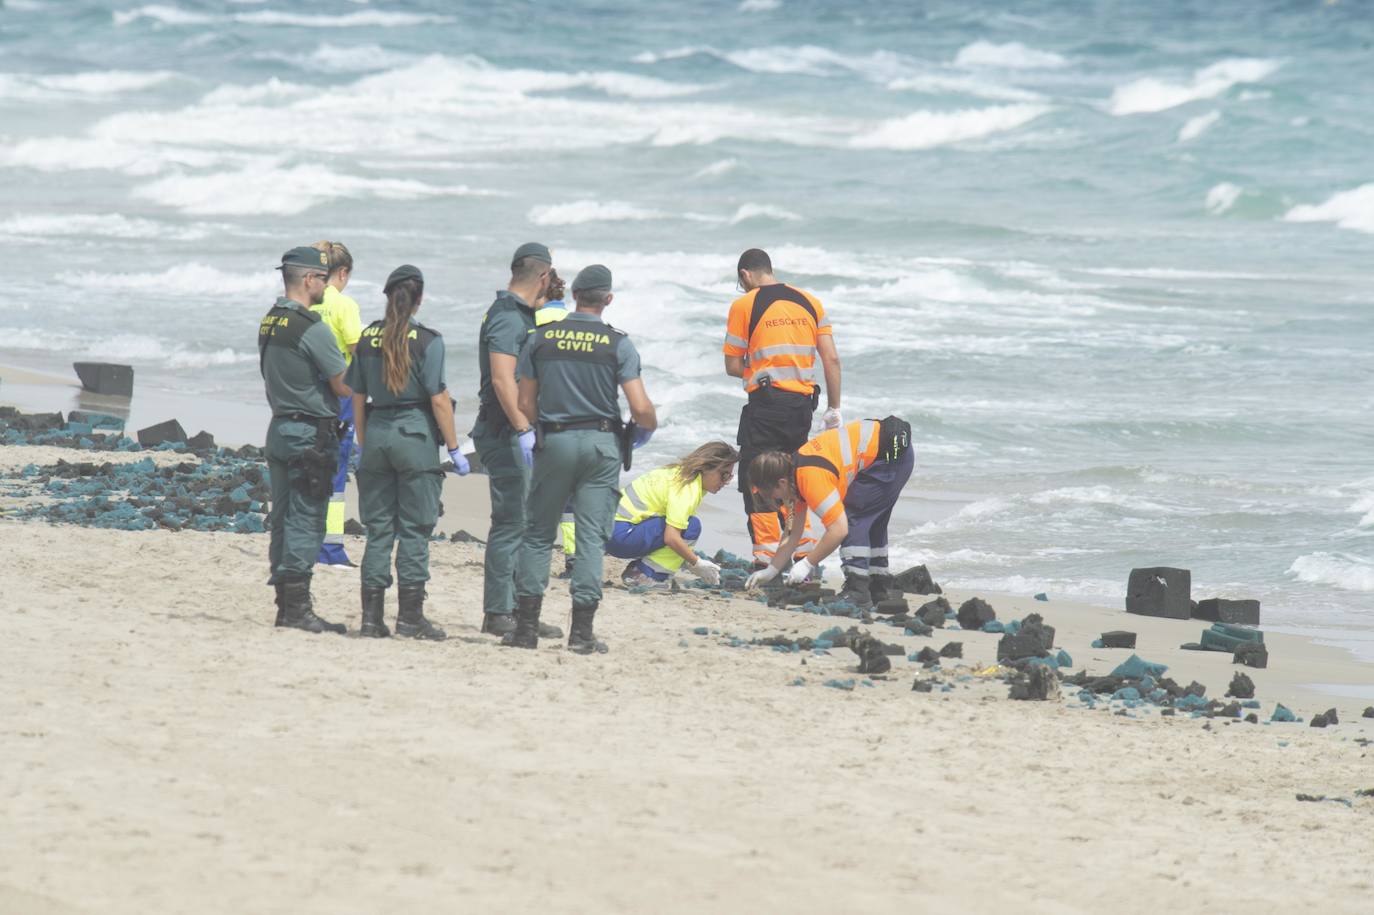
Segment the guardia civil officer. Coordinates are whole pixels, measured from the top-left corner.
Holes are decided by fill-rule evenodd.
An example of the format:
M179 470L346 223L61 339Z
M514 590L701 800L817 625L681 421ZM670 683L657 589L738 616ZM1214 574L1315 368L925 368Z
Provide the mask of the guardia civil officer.
M322 302L330 264L327 253L303 245L283 254L281 266L285 291L259 324L260 369L272 415L265 441L270 477L271 497L269 558L278 607L276 625L318 633L323 631L346 632L345 626L328 622L314 613L310 590L313 568L324 539L326 514L337 464L338 398L352 394L344 382L345 361L328 326L309 307Z
M429 539L438 518L443 471L438 458L438 444L442 441L459 476L469 472L469 465L458 446L444 368L445 348L441 335L414 320L423 298L424 281L420 269L409 264L396 268L385 281L386 315L363 330L349 377L358 438L362 451L358 473L360 519L368 531L361 572L362 636L384 638L390 634L383 620L385 591L392 583L390 568L393 542L398 586L397 636L442 641L446 634L424 616L425 583L429 580Z
M500 291L486 313L479 332L478 353L480 378L477 419L471 433L477 454L489 481L491 519L484 559L483 632L505 636L513 631L515 559L525 527L525 508L535 443L534 416L523 412L518 403L517 360L535 329L535 309L547 293L553 266L548 247L531 241L517 248L511 260L511 276L507 289ZM546 626L541 635L560 638L561 630Z
M628 336L605 323L601 315L612 299L612 274L605 266L594 264L583 269L571 283L576 309L563 320L539 328L519 359L519 407L523 415L537 418L542 441L534 463L525 530L516 571L516 628L502 643L521 648L537 648L542 600L548 583L551 549L564 505L571 499L577 532L577 557L571 573L572 622L568 648L582 654L606 649L594 636L593 619L600 602L605 540L619 499L620 439L621 422L617 388L623 390L637 429L634 447L647 443L657 425L656 414L640 378L640 358Z

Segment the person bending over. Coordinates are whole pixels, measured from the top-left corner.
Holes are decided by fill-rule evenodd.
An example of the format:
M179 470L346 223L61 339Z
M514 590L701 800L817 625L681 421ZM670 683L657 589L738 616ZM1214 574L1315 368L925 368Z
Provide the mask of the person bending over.
M775 451L759 454L750 465L751 480L766 504L776 507L788 504L795 509L790 518L803 517L808 508L820 518L826 530L809 557L796 562L787 575L788 584L803 582L838 546L845 580L838 597L863 608L888 597L888 525L892 511L914 467L910 424L892 415L882 420L864 419L821 433L792 454ZM792 524L786 543L769 565L749 577L747 587L758 587L778 576L803 533L802 525Z
M694 515L706 492L717 493L732 479L740 454L726 442L714 441L702 445L676 463L646 473L635 479L622 493L614 520L614 529L605 549L611 556L632 560L622 574L622 582L630 586L668 587L674 574L685 565L687 570L712 585L720 584L720 567L712 561L696 554L693 549L702 531L701 520Z

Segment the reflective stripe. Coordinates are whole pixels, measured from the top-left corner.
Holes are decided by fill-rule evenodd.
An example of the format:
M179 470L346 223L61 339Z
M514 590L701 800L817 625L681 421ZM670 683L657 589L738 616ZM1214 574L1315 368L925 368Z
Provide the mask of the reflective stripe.
M780 344L760 348L750 351L751 362L778 356L810 356L814 358L815 350L814 346L799 344Z
M889 555L889 548L885 546L883 547L873 547L870 552L870 556L876 558L880 557L885 558Z
M821 318L817 323L817 328L831 327L831 322L827 315Z
M841 467L848 472L854 463L854 458L851 444L849 438L849 428L841 426L837 431L841 457ZM852 482L852 471L847 473Z
M842 561L842 569L846 575L852 575L860 577L869 577L869 570L864 566L852 565Z
M647 507L637 493L632 485L623 490L623 497L632 507L636 512L648 512Z
M789 380L806 381L812 381L815 376L814 367L806 368L801 368L790 366L770 366L757 372L755 378L768 377L775 381Z
M871 554L869 547L850 546L852 547L841 547L840 552L841 558L868 558Z
M332 495L326 510L326 533L323 543L344 544L345 508L345 494L340 492Z
M867 452L877 431L878 423L870 421L864 421L861 425L858 452L859 450L859 461L862 468L865 458L864 456Z
M840 495L838 490L833 490L830 495L826 497L816 509L817 514L823 518L840 500Z
M748 349L748 341L735 335L727 333L725 337L725 344L744 349Z
M643 557L639 561L646 567L655 572L672 575L677 569L669 569L659 563L652 560L647 557Z

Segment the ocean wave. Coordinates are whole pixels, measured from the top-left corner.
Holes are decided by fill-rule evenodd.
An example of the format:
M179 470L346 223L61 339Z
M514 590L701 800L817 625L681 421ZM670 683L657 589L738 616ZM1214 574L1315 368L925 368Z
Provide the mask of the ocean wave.
M332 199L345 198L372 198L394 200L413 200L434 197L486 196L492 192L475 190L464 185L441 186L409 179L373 178L344 174L314 165L298 165L290 168L255 167L238 171L203 174L175 174L137 186L130 192L132 196L198 215L293 215Z
M1229 182L1222 182L1212 187L1206 195L1205 204L1207 211L1215 215L1220 215L1230 210L1240 198L1243 192L1240 187Z
M249 157L220 150L201 149L178 145L174 142L144 144L112 138L51 137L25 140L11 145L0 144L0 166L29 168L45 172L92 170L112 170L135 176L153 175L170 166L206 168L234 161L246 161Z
M852 55L813 45L788 46L784 45L765 46L733 51L723 51L708 45L682 47L664 52L643 52L634 56L631 62L648 65L700 56L713 58L750 72L769 75L829 76L847 72L862 76L876 82L886 82L915 74L917 70L910 59L895 53L881 50L865 55Z
M1374 182L1334 194L1323 203L1316 205L1298 205L1284 213L1283 220L1291 222L1331 222L1341 228L1374 234Z
M176 78L177 74L169 71L144 71L110 70L71 74L43 75L0 73L0 100L28 102L63 102L100 101L119 94L145 90Z
M1013 69L1036 69L1061 68L1068 65L1068 61L1061 55L1028 47L1020 42L1000 44L979 40L963 47L957 54L954 62L956 66Z
M231 273L203 263L192 262L177 265L162 271L125 273L85 272L63 275L63 280L79 288L95 290L155 293L169 298L190 296L200 298L212 295L246 295L269 296L279 291L280 280L269 265L259 272L249 273Z
M123 239L161 239L196 240L206 238L211 229L200 225L176 226L141 218L133 218L111 213L107 214L18 214L0 222L0 236L25 237L97 237Z
M452 23L453 17L437 15L376 10L366 10L338 15L297 14L271 10L252 11L220 15L208 14L165 5L147 5L129 10L114 11L112 16L115 26L126 26L145 18L159 25L205 25L220 22L234 22L251 25L284 26L297 26L315 29L367 27L400 27Z
M741 0L737 8L740 12L764 12L778 10L782 5L781 0Z
M629 203L613 201L581 200L563 204L541 205L533 207L527 214L527 219L535 225L550 226L580 225L593 222L641 221L672 218L672 214L640 207Z
M997 133L1016 129L1053 110L1046 105L1018 104L986 108L949 111L920 111L884 122L876 128L851 138L850 145L861 149L921 150L975 139Z
M743 222L755 219L767 219L777 221L797 221L801 219L799 215L779 207L768 205L747 203L738 207L735 213L729 220L729 225L736 225Z
M174 369L186 369L254 363L259 358L256 352L237 351L230 348L207 350L190 349L150 336L135 334L119 334L90 343L81 354L90 359L118 358L134 363L155 363L163 367Z
M1221 117L1220 112L1215 110L1189 119L1180 130L1177 137L1177 142L1182 143L1190 142L1203 134L1218 122Z
M1199 100L1217 97L1239 83L1253 83L1265 79L1281 66L1280 61L1255 58L1236 58L1221 61L1196 71L1191 81L1186 83L1175 83L1152 77L1143 78L1119 87L1114 91L1108 104L1109 113L1119 116L1158 112Z
M1035 92L1001 85L969 77L938 74L924 74L917 76L896 78L886 83L886 88L893 91L907 91L935 95L956 94L991 100L1029 102L1043 100L1044 96Z
M691 176L694 180L703 178L720 176L735 170L738 166L739 160L735 158L728 158L715 161L700 169Z
M1288 570L1289 574L1303 582L1328 585L1344 591L1367 592L1374 591L1374 564L1364 559L1346 554L1315 552L1296 558Z

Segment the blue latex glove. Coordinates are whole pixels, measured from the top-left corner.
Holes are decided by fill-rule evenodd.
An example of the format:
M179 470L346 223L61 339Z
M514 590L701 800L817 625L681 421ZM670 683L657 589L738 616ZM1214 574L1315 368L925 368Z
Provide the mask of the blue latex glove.
M633 449L637 449L648 443L652 437L654 430L641 427L636 427L632 447Z
M448 450L448 453L453 463L453 472L461 476L467 475L470 471L470 464L468 460L459 448Z
M534 459L534 451L536 439L534 429L530 428L518 436L519 444L525 463L527 467L532 467Z

